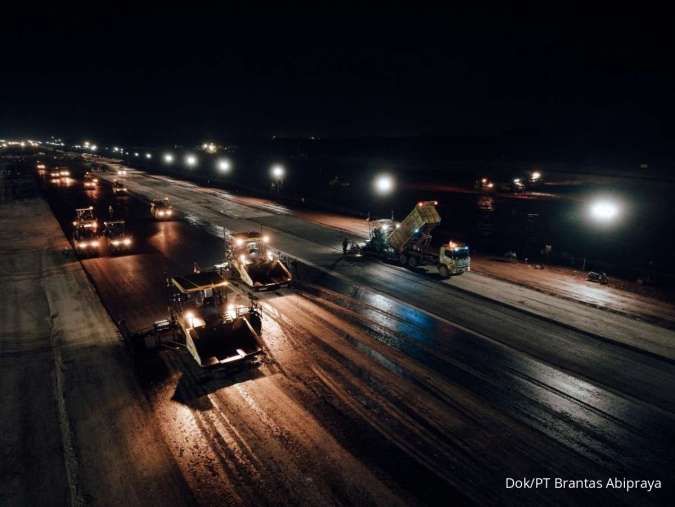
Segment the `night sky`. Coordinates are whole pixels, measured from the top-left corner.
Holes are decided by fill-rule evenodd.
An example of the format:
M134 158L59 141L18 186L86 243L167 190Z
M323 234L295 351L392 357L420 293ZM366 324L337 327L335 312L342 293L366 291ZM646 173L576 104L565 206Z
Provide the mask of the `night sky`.
M411 13L393 10L319 12L290 9L241 13L233 10L166 11L111 10L106 12L44 11L35 16L7 14L0 19L2 54L0 97L0 135L101 137L123 143L198 142L207 137L286 136L350 137L367 136L522 136L543 142L561 137L637 150L666 149L675 136L673 91L675 87L672 18L665 13L610 10L569 9L562 4L558 9L531 12L496 9Z

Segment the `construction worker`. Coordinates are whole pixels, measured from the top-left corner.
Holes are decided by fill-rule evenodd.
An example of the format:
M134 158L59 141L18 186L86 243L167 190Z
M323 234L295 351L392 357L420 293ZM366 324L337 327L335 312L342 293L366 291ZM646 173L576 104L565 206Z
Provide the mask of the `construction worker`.
M110 218L113 218L114 213L114 209L112 205L109 205L108 209L108 213Z

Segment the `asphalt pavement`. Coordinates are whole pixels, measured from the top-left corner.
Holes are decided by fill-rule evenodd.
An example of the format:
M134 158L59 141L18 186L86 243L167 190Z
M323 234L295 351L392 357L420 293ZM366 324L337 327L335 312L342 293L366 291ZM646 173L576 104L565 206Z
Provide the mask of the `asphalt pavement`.
M339 260L335 231L286 214L244 205L198 189L162 187L155 182L151 188L172 196L178 220L154 223L142 196L114 197L106 181L97 192L86 192L76 183L69 187L45 186L45 195L68 236L75 207L92 204L103 217L112 204L114 216L127 218L135 243L129 254L82 259L83 265L112 319L133 330L144 329L166 314L165 276L190 271L195 263L204 268L222 261L223 226L237 230L263 227L271 232L274 245L285 253L309 247L302 259L310 263L295 267L302 283L297 287L258 295L264 313L263 336L271 357L259 370L234 377L200 381L188 358L172 350L161 354L160 368L138 366L137 375L146 392L167 446L198 503L275 503L280 497L289 503L394 504L398 503L583 504L600 499L621 504L664 503L673 498L670 479L673 464L675 372L671 361L592 336L530 313L459 291L417 273L381 263L356 263ZM616 477L662 479L665 489L657 492L512 490L505 487L505 478L527 476L604 479ZM332 276L310 267L331 265Z

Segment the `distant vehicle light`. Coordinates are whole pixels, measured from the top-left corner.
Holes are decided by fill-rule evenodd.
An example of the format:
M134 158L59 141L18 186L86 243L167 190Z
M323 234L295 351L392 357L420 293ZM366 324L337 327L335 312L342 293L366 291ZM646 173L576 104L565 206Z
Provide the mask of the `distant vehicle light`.
M149 153L146 153L145 156L147 159L151 159L152 157L153 156Z
M123 241L124 245L127 246L131 245L132 241L131 238L125 238Z

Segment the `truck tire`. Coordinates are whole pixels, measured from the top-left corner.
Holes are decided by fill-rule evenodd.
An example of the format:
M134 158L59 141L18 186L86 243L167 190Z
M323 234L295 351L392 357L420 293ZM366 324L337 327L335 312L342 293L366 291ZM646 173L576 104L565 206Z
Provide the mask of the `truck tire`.
M441 277L445 279L449 278L450 274L448 267L444 265L440 265L438 268L439 273Z
M399 257L399 264L403 266L406 266L408 263L408 259L406 255L402 253Z
M408 259L408 266L411 268L416 268L418 264L418 258L413 255L411 255Z

